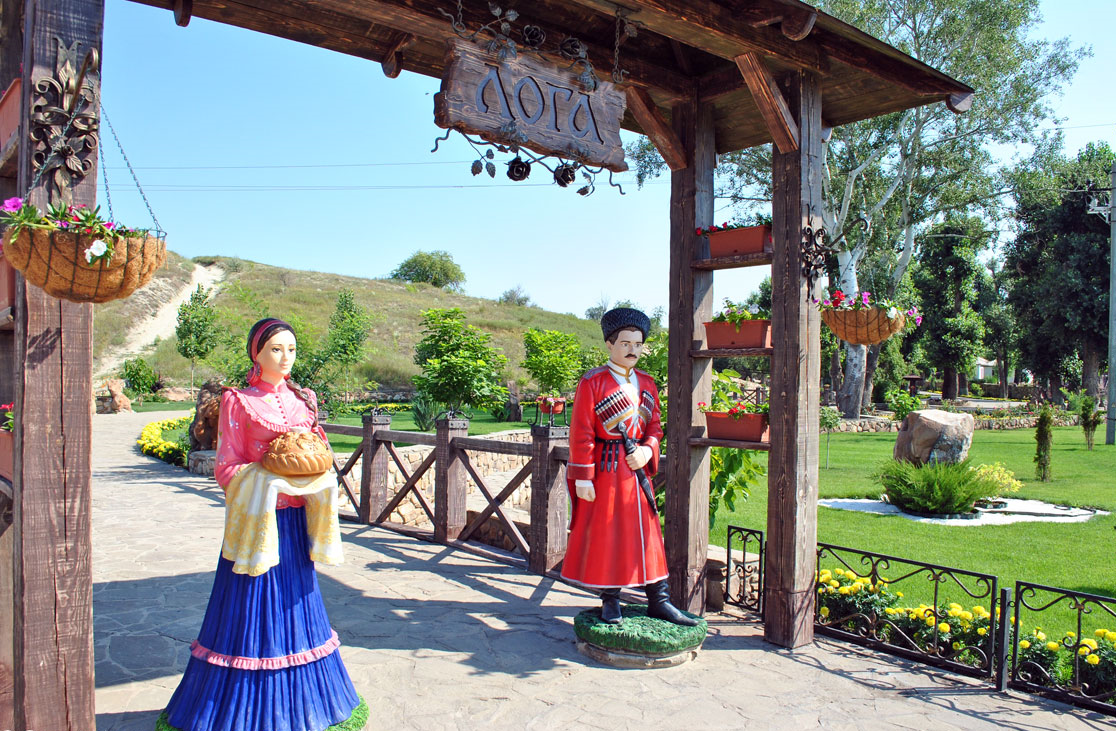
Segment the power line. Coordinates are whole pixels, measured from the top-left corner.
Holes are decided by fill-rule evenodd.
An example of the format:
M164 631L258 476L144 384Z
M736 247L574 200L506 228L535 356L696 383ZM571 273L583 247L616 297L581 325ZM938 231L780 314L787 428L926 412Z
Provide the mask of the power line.
M409 162L371 163L285 165L235 165L171 166L134 166L138 170L237 170L334 168L387 167L430 165L467 165L473 161L464 159L463 161L431 161ZM123 166L103 166L109 170L125 170Z

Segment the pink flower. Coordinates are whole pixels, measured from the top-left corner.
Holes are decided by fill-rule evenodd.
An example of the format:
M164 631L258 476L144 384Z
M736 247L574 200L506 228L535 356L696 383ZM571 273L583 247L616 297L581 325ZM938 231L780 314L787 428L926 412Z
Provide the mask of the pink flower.
M920 315L915 317L916 326L922 325L921 324L922 320L922 316Z
M861 298L864 306L868 306L870 303L870 292L861 292Z
M21 198L17 197L13 197L5 200L0 210L7 212L15 212L21 208L23 202Z

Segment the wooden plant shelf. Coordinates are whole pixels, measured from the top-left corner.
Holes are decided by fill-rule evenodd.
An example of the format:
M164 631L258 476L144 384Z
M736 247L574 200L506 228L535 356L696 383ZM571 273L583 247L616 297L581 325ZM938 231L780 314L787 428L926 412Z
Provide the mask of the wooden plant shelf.
M761 357L765 356L769 357L773 355L774 351L774 347L766 347L762 348L726 348L704 349L696 349L691 351L691 357L698 358L735 357L748 357L752 356Z
M725 447L739 449L769 451L771 446L769 442L750 442L734 440L706 438L690 438L689 443L691 447Z
M18 173L18 165L19 135L13 135L5 144L0 142L0 177L15 178Z
M773 254L769 249L759 253L738 255L694 260L691 265L694 270L716 270L768 265L772 264Z

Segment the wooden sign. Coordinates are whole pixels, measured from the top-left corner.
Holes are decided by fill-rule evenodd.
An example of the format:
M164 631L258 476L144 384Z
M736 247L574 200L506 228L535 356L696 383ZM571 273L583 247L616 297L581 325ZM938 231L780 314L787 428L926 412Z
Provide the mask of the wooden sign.
M477 135L490 142L519 145L545 155L558 156L618 172L627 170L619 130L627 99L611 82L601 81L595 91L587 91L577 77L579 71L563 69L523 53L514 58L503 60L471 42L455 38L448 41L445 71L440 91L435 97L435 121L438 126Z

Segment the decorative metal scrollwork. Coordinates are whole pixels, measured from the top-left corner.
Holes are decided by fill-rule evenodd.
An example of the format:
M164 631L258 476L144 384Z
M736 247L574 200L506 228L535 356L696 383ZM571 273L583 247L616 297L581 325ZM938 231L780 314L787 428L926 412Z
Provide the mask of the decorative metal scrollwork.
M97 49L90 49L79 64L81 42L76 41L69 46L57 36L58 52L53 77L41 77L33 81L30 137L33 146L32 159L36 182L46 175L51 175L50 199L68 205L72 203L72 190L94 167L93 157L98 145L99 122L96 83L86 77L100 66Z
M809 281L808 288L812 296L814 285L818 277L825 272L827 258L834 253L835 247L829 240L828 233L824 227L818 227L816 230L807 225L803 230L801 253L802 275Z

